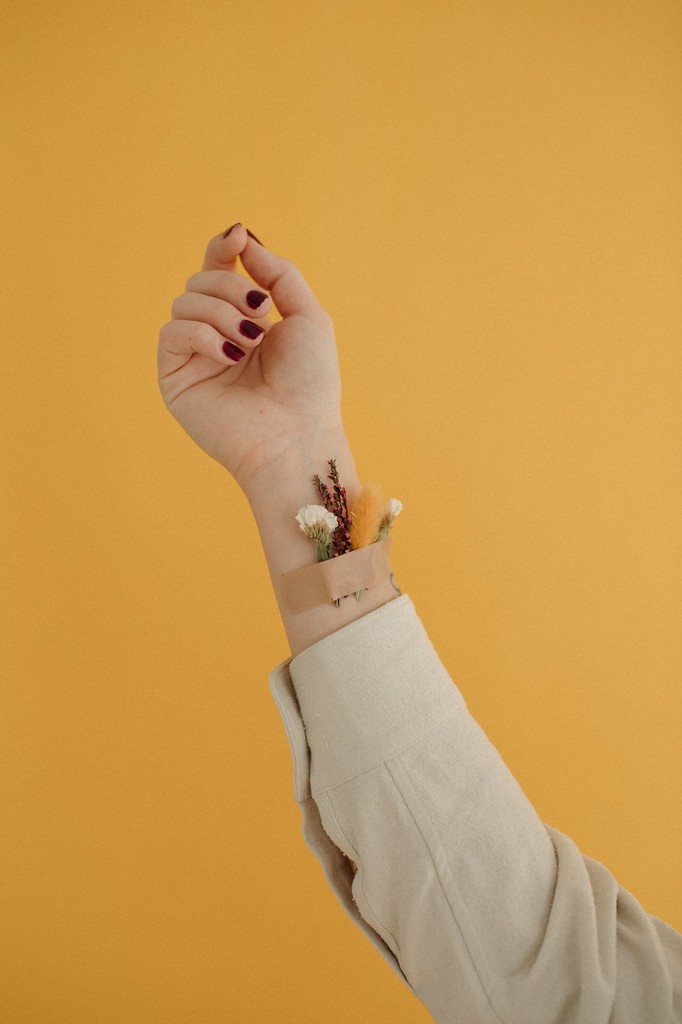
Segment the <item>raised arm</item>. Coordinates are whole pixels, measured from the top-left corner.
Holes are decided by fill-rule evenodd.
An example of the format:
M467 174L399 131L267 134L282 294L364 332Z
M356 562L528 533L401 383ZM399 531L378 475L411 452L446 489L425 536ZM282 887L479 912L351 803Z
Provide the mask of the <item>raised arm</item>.
M344 908L441 1024L682 1024L682 935L649 915L603 866L581 854L571 839L542 821L475 719L438 655L407 593L398 596L389 578L354 598L292 615L282 597L281 575L317 562L316 549L294 523L299 506L317 501L312 479L334 458L351 500L360 483L341 418L339 369L332 323L296 267L259 244L241 225L209 242L202 271L190 278L159 338L159 385L169 410L206 452L227 468L246 494L256 519L292 655L271 673L271 689L283 718L293 753L295 794L303 816L304 835ZM258 288L237 272L237 254ZM268 318L273 299L283 319L273 324ZM260 289L265 298L253 313ZM235 343L246 353L236 360Z

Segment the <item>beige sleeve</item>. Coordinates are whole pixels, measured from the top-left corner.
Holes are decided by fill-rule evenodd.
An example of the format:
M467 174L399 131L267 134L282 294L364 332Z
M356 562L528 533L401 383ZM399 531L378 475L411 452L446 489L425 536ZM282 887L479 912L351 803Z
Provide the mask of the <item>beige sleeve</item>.
M302 811L304 835L343 906L439 1024L448 1024L682 1024L682 935L645 911L602 865L581 853L570 838L542 821L473 716L429 640L410 598L405 593L276 667L269 682L284 721L293 754L295 794Z

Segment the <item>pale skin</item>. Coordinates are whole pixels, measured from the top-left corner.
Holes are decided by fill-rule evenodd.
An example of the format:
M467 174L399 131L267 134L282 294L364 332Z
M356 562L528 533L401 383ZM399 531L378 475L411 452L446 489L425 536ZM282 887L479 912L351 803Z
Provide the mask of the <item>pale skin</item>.
M294 615L288 612L281 598L279 575L317 561L317 546L302 533L294 518L301 505L322 503L312 479L315 473L328 483L329 459L334 459L349 502L360 492L361 484L341 416L341 381L333 321L312 292L299 268L251 238L240 223L224 238L221 232L208 242L201 270L187 279L184 292L173 300L170 320L160 328L157 357L159 388L167 408L198 445L228 471L245 494L255 518L292 656L398 596L391 578L364 591L358 601L353 596ZM239 362L225 353L222 347L226 339L247 353ZM254 340L244 335L238 327L245 320L264 329ZM246 294L254 289L268 295L256 310L247 303ZM269 314L277 309L282 319L274 323ZM239 260L250 277L240 272Z

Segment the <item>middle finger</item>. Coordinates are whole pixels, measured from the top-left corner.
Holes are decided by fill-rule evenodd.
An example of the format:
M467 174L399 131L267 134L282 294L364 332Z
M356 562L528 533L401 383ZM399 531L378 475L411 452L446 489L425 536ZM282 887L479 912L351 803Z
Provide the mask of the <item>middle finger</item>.
M271 295L257 288L240 274L228 271L214 270L196 272L185 282L185 290L205 294L231 303L243 312L252 315L256 309L260 318L271 311L273 305Z
M240 310L230 303L205 294L189 291L179 296L173 301L171 313L173 321L178 319L204 322L210 325L224 337L233 340L244 348L254 348L274 325L265 317L245 317Z

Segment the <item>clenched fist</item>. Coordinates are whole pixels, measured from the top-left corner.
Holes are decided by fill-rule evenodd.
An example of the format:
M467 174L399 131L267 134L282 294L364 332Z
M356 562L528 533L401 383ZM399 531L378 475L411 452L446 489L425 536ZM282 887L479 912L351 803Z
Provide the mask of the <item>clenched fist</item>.
M333 321L317 300L298 268L290 261L271 252L247 234L245 227L238 223L227 236L218 235L208 242L202 269L187 279L184 292L172 301L171 320L160 327L158 347L158 382L166 407L203 450L226 468L246 494L253 481L285 461L289 453L321 436L343 436L340 405L341 384ZM274 322L269 318L273 305L283 319ZM238 269L239 258L251 281ZM266 297L255 307L264 292Z

